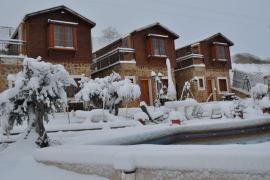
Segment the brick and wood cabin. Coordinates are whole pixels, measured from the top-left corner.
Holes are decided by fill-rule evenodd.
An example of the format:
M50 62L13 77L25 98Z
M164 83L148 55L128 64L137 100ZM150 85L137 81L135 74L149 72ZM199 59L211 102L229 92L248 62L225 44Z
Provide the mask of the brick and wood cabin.
M12 39L17 39L25 42L23 48L20 48L20 54L29 57L35 58L41 55L42 60L54 63L63 64L72 77L76 80L80 78L82 73L90 77L90 65L92 57L92 47L91 30L95 25L95 23L83 16L65 6L58 6L52 8L39 11L28 14L26 14L18 27L12 37ZM73 87L68 88L68 97L73 97L78 89Z
M196 100L200 102L204 102L214 100L220 100L227 92L227 94L231 92L231 88L230 81L229 71L231 67L230 46L233 46L233 42L220 33L214 35L202 40L192 44L176 49L176 64L175 73L176 85L179 99L181 96L184 84L186 81L190 81L192 78L197 77L196 80L191 82L191 92L194 96Z
M175 33L159 23L155 23L150 25L137 29L125 36L118 39L106 46L98 50L93 53L93 60L91 66L91 76L92 78L108 76L114 71L120 74L122 78L126 78L131 79L132 82L139 84L141 91L140 101L145 101L148 105L152 105L157 95L157 91L156 83L153 77L151 77L151 73L153 70L156 74L160 73L164 76L161 77L163 85L167 85L167 76L166 59L169 58L171 62L172 69L174 69L176 65L175 48L174 40L180 37ZM128 105L138 105L138 101Z

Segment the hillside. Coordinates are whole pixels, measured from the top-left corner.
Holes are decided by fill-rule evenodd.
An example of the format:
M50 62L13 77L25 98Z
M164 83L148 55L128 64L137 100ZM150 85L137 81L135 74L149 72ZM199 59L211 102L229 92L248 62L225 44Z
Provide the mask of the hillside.
M257 56L247 53L241 53L234 55L232 58L233 63L242 64L270 64L270 58L261 58Z

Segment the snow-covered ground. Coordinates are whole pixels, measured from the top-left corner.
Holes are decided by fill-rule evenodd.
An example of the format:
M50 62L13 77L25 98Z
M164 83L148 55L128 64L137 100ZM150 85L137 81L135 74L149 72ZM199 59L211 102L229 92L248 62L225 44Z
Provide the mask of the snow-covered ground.
M135 145L123 146L123 144L135 144L181 133L200 131L207 131L261 125L266 123L270 124L270 115L262 113L260 108L249 99L244 101L247 105L246 112L243 119L237 118L231 118L228 114L234 102L218 102L202 104L203 110L205 115L199 119L194 117L190 120L186 120L180 125L171 125L169 113L175 111L175 107L170 108L162 107L157 109L153 107L148 108L151 114L159 112L166 114L168 118L159 124L151 124L144 126L133 119L134 114L142 112L139 108L120 109L119 113L119 117L107 122L96 122L90 117L91 113L85 112L75 114L56 113L55 118L45 125L52 143L52 147L40 149L33 148L33 144L27 144L35 139L22 140L22 135L13 135L9 138L20 139L16 142L5 148L6 144L2 144L0 150L0 169L1 179L22 179L20 178L39 179L106 179L89 173L89 175L78 174L73 172L85 173L88 166L108 166L116 170L152 169L177 170L197 170L202 171L206 169L213 172L218 171L233 173L244 173L248 172L247 177L251 174L262 174L264 180L270 177L269 173L270 167L270 142L242 145L231 144L229 145ZM74 172L64 170L51 166L47 166L41 163L34 161L47 162L66 164L73 164L68 169ZM209 115L213 107L221 107L223 116L218 119L211 119ZM12 133L21 133L26 126L15 127ZM180 116L183 116L184 110L178 107L178 103L176 112L180 112ZM112 129L110 127L124 127L126 128ZM5 140L6 136L1 136L2 140ZM97 174L103 176L103 173Z
M248 145L211 145L213 146L205 145L172 145L168 146L164 145L143 145L121 146L100 146L91 146L83 145L73 146L67 145L43 149L38 151L34 154L35 160L42 161L63 163L76 164L83 164L87 165L91 164L112 166L116 169L131 171L137 168L162 169L172 170L177 169L183 169L187 170L196 169L208 169L223 170L235 172L240 171L261 172L268 173L270 169L270 163L269 159L270 155L270 142L265 143Z
M9 180L7 179L16 180L29 179L29 180L33 179L46 180L72 180L76 179L85 180L106 180L107 178L102 177L94 175L89 175L79 174L51 166L47 166L38 162L33 159L33 153L37 150L31 142L34 142L34 139L29 138L27 141L22 141L15 143L11 145L6 149L2 151L0 150L0 179L3 180Z
M265 115L255 119L229 119L225 118L221 119L201 119L186 121L181 125L172 125L165 123L156 125L138 126L109 130L107 129L92 131L64 132L50 133L49 137L61 143L61 145L54 144L51 148L35 149L30 142L35 140L28 139L26 142L19 141L11 145L0 153L0 169L1 179L21 179L21 177L31 179L38 178L41 180L46 179L106 179L95 175L84 175L60 169L59 168L38 163L34 160L49 162L67 164L74 164L68 169L70 170L83 173L88 166L107 166L117 170L147 169L186 170L200 170L207 169L215 172L215 170L227 172L247 172L255 174L261 173L266 179L270 177L269 173L270 167L270 142L256 144L242 145L169 145L143 145L123 146L107 145L110 144L126 144L145 140L178 132L189 132L195 130L204 130L218 128L229 128L233 127L264 123L270 121L269 116ZM79 170L77 166L79 163Z

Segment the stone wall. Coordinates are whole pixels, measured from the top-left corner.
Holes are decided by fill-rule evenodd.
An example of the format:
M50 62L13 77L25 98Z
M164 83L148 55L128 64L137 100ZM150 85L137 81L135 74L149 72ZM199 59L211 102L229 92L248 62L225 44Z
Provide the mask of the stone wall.
M0 92L1 92L7 89L8 88L8 84L7 77L9 74L15 74L22 70L22 65L20 64L12 64L0 63Z
M201 67L191 67L193 68L188 68L180 71L176 71L175 73L176 75L175 80L176 78L176 84L178 95L178 100L179 98L180 100L184 85L186 81L190 81L193 77L198 76L205 76L206 73L205 68ZM205 90L198 90L198 87L197 82L192 82L191 85L191 89L190 87L191 92L196 100L201 102L205 101L206 98L207 100L207 91ZM192 94L188 97L192 98ZM185 96L185 94L182 95ZM206 79L205 82L206 84Z
M63 64L65 68L70 74L71 75L80 75L85 74L85 76L90 77L91 73L90 67L90 63L88 64L84 63L80 64L72 63L63 63Z
M9 61L0 61L0 92L1 92L8 88L8 84L7 77L9 74L15 74L22 70L22 61L13 61L13 63L12 63ZM67 63L63 63L63 64L65 68L70 74L71 75L80 75L84 74L89 77L90 77L90 64L81 64Z
M158 67L148 66L137 66L136 64L128 63L126 64L118 64L114 66L91 75L92 78L103 77L110 75L113 71L118 72L123 79L126 76L134 76L135 78L135 82L136 84L140 84L140 79L147 79L149 80L151 85L150 88L152 91L149 92L150 96L150 101L152 101L153 102L156 97L156 88L154 80L151 77L151 71L153 71L157 73L159 72L163 74L165 76L167 76L167 69L166 67L162 67L156 66ZM124 102L123 107L127 106L130 107L136 107L139 105L140 99L137 100L126 104ZM175 78L174 71L172 74L173 80L175 82L174 76ZM140 92L143 93L145 92Z
M205 88L201 90L198 89L198 82L195 82L197 81L191 83L191 92L196 100L200 102L205 102L207 99L209 95L208 90L208 85L207 81L212 79L212 82L213 100L221 100L222 94L218 91L218 87L217 82L218 77L225 77L227 78L227 82L228 92L231 92L231 86L230 82L229 71L222 69L207 69L203 67L192 67L185 69L176 71L175 74L176 84L178 95L178 100L181 96L181 92L182 94L183 87L186 81L190 81L193 77L197 76L198 77L204 77L204 86ZM216 91L213 90L216 89ZM193 96L188 96L191 97Z

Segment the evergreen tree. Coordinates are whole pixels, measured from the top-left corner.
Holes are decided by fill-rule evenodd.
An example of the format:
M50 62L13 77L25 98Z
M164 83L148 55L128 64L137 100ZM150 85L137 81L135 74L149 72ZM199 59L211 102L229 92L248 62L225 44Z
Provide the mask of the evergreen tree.
M69 78L69 74L62 65L55 65L41 61L39 59L25 58L23 62L23 70L15 75L8 75L9 84L11 84L10 88L0 94L0 114L3 124L5 124L4 129L8 134L15 124L20 124L24 121L28 121L28 127L26 137L34 129L38 136L36 143L41 147L45 147L49 145L48 137L43 122L48 120L48 114L62 110L67 104L67 96L65 90L65 88L71 84L75 85L74 80Z
M126 102L134 100L140 97L141 91L140 93L140 88L138 85L134 84L128 79L121 80L121 76L117 73L113 72L110 76L107 76L103 78L90 79L86 77L82 77L80 84L81 90L75 95L75 99L78 101L82 100L86 102L89 102L95 106L99 108L107 108L110 110L110 114L114 108L116 116L118 113L118 109L119 105L123 102Z

